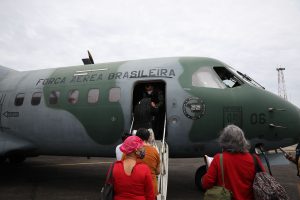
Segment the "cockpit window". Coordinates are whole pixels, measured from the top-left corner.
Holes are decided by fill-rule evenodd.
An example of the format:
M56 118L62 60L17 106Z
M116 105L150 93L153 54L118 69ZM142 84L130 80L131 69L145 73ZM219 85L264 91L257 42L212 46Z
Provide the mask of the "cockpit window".
M214 70L218 75L222 81L226 86L226 87L231 88L239 86L243 84L243 82L236 76L230 71L227 68L223 67L213 67Z
M200 67L192 76L192 86L199 87L218 88L225 88L225 86L221 81L217 74L215 72L211 67Z

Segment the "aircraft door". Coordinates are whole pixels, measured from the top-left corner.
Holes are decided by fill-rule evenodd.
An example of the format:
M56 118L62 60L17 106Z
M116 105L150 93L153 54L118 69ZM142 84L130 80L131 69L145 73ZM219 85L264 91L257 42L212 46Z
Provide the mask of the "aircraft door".
M167 133L166 100L166 83L163 81L152 80L154 81L147 81L138 82L135 84L133 92L132 107L133 118L130 131L131 129L134 134L137 129L142 128L152 129L155 137L155 141L151 140L153 145L157 148L160 156L160 167L161 171L158 177L158 194L156 198L159 200L163 200L167 198L168 175L169 149L166 140Z
M155 138L157 140L162 140L164 135L165 123L166 106L165 97L165 92L166 84L164 81L160 81L154 80L156 81L145 81L137 82L134 87L132 105L133 120L132 125L132 130L136 130L139 128L152 128L154 132Z

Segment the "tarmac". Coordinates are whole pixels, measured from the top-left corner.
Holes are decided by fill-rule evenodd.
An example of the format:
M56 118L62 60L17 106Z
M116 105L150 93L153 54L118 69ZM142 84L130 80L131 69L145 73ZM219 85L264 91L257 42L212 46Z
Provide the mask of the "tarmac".
M28 158L23 164L14 166L7 163L0 166L0 200L79 200L95 200L99 199L100 190L104 182L108 168L114 160L113 158L92 158L90 159L79 157L38 156L40 157ZM187 159L169 159L169 179L167 200L195 200L203 199L203 193L197 190L194 184L194 176L195 172L199 166L203 165L203 158L191 158ZM272 166L272 171L275 178L286 188L291 200L300 200L300 178L296 176L296 168L294 164L287 162L283 164L278 163Z

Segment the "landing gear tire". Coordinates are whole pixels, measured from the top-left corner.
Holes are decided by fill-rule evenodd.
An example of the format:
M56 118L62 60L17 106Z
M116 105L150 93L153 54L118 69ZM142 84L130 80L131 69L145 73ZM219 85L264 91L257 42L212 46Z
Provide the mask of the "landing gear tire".
M206 169L206 165L202 165L204 166L199 167L196 172L195 175L195 184L196 186L199 190L204 192L205 190L202 188L201 183L201 179L206 172L207 171Z
M9 159L10 164L20 164L24 162L26 158L25 156L11 156L7 159Z

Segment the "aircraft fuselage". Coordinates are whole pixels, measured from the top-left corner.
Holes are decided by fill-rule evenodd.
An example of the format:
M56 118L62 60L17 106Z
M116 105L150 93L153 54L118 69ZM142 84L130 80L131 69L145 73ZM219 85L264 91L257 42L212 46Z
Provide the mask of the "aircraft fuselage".
M252 85L243 79L229 66L215 59L190 57L173 57L119 62L30 71L20 72L12 71L0 79L0 109L1 113L0 130L0 155L22 152L26 154L47 155L101 156L114 156L115 146L119 144L122 132L130 129L132 117L133 105L135 101L134 90L137 85L147 83L162 83L165 99L166 127L167 133L166 140L169 146L170 157L198 157L207 154L212 154L220 150L216 140L221 129L228 124L233 123L241 127L252 145L263 144L266 150L292 145L299 141L300 129L300 118L299 109L287 101L261 88Z

